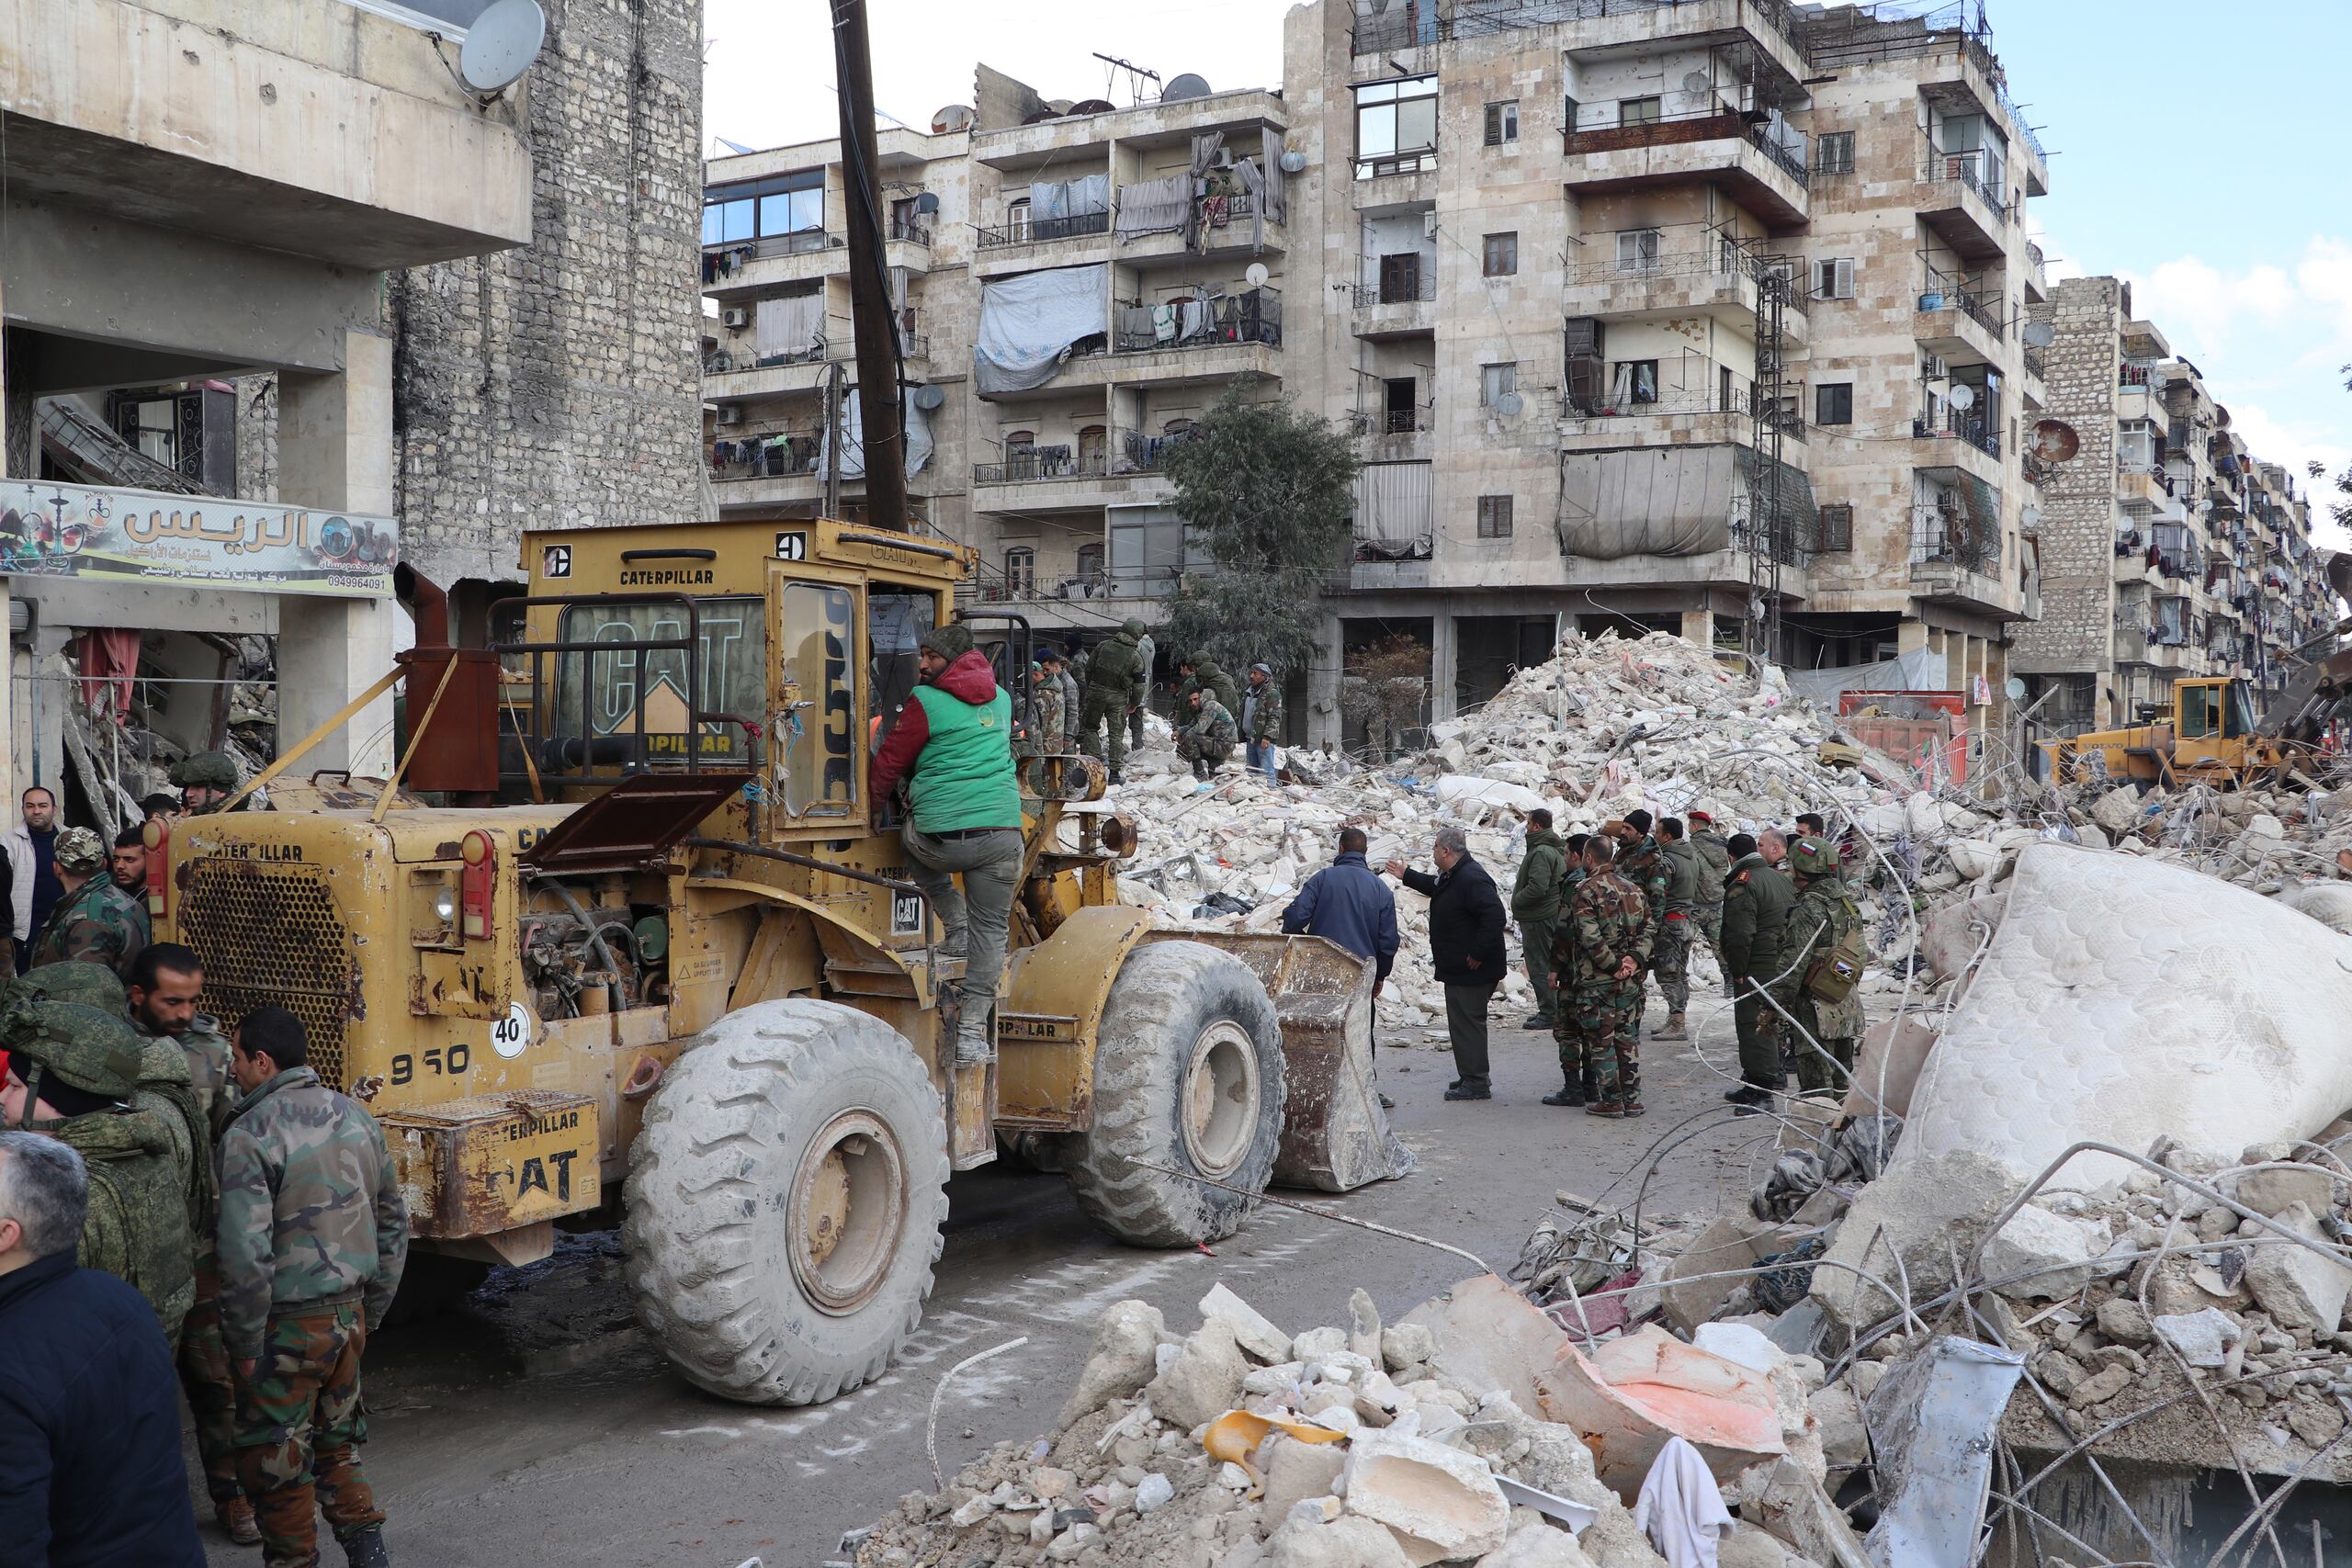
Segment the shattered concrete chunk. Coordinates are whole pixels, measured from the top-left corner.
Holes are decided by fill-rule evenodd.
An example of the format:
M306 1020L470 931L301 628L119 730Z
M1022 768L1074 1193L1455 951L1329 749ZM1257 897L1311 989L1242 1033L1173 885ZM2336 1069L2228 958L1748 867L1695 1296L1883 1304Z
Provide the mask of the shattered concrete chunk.
M1400 1324L1383 1329L1381 1337L1381 1359L1391 1372L1401 1371L1410 1367L1428 1363L1435 1355L1435 1337L1428 1326L1419 1324Z
M1287 1518L1267 1542L1262 1568L1416 1568L1389 1530L1374 1520L1345 1515L1331 1522L1301 1517Z
M1352 1437L1345 1473L1347 1511L1395 1529L1408 1558L1417 1565L1490 1551L1504 1544L1510 1508L1486 1463L1464 1451L1419 1438L1379 1430L1365 1430Z
M1166 1325L1159 1308L1139 1301L1125 1301L1108 1308L1097 1326L1091 1353L1061 1412L1058 1424L1063 1430L1112 1399L1131 1396L1153 1378L1156 1369L1156 1352Z
M2097 1310L2096 1318L2099 1330L2111 1339L2129 1345L2144 1345L2151 1342L2154 1333L2149 1312L2136 1301L2117 1295L2102 1303Z
M2034 1205L2027 1203L1989 1240L1984 1252L1982 1274L2002 1294L2015 1300L2052 1299L2073 1294L2092 1278L2090 1241L2080 1225Z
M1813 1276L1810 1292L1831 1319L1848 1329L1859 1329L1898 1309L1901 1304L1893 1292L1900 1288L1894 1258L1901 1257L1914 1300L1923 1300L1952 1285L1952 1249L1964 1260L2007 1204L2015 1186L2001 1164L1973 1150L1959 1149L1939 1156L1904 1157L1904 1153L1881 1179L1863 1187ZM1910 1150L1908 1132L1900 1151Z
M1172 1363L1147 1384L1145 1391L1155 1415L1185 1430L1208 1423L1238 1404L1248 1369L1227 1322L1213 1317L1185 1341Z
M1239 1348L1259 1361L1271 1366L1289 1361L1291 1355L1291 1338L1221 1282L1214 1285L1198 1305L1204 1318L1220 1318L1227 1322Z
M2267 1216L2275 1217L2290 1206L2300 1203L2313 1214L2325 1213L2335 1205L2340 1190L2328 1169L2313 1165L2285 1165L2243 1172L2235 1178L2233 1196L2243 1205Z
M1511 1530L1503 1547L1478 1559L1475 1568L1592 1568L1591 1559L1581 1550L1575 1536L1546 1522L1522 1526Z
M2346 1295L2352 1293L2352 1269L2308 1248L2289 1244L2281 1240L2254 1248L2246 1268L2246 1284L2267 1313L2282 1326L2333 1334L2341 1324ZM2321 1230L2311 1209L2297 1201L2273 1216L2278 1224L2325 1247L2334 1246Z
M2222 1312L2209 1307L2190 1314L2156 1315L2152 1320L2153 1333L2173 1347L2191 1367L2216 1368L2223 1366L2229 1347L2239 1339L2241 1330L2235 1322Z
M1335 1493L1347 1460L1344 1444L1300 1442L1277 1432L1267 1437L1258 1451L1266 1482L1261 1506L1267 1518L1283 1518L1296 1502Z

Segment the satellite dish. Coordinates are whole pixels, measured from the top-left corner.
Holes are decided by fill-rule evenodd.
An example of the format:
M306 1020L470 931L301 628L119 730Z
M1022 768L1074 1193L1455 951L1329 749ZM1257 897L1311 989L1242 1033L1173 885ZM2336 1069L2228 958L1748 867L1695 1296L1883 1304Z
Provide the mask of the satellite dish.
M919 194L914 200L914 210L918 213L926 215L934 214L940 209L939 198L935 193L926 191Z
M1204 78L1196 73L1185 73L1178 75L1169 82L1163 89L1161 102L1170 102L1194 99L1209 96L1211 89Z
M2005 694L2013 702L2022 701L2028 694L2028 688L2025 682L2019 677L2012 676L2006 681L2004 687Z
M2060 464L2072 459L2080 449L2080 437L2075 428L2066 423L2052 418L2037 422L2033 429L2033 448L2035 456L2045 464Z
M1973 406L1977 397L1974 389L1965 383L1952 387L1949 394L1949 400L1952 407L1963 411Z
M927 412L935 411L944 405L945 395L943 389L935 385L925 384L911 389L911 401L916 408Z
M1505 417L1515 417L1522 412L1524 405L1522 397L1515 392L1506 392L1498 397L1494 406L1498 413Z
M1301 173L1307 167L1307 156L1302 152L1295 149L1283 152L1278 160L1279 166L1283 172L1294 175Z
M2055 337L2054 328L2051 323L2042 321L2030 321L2021 329L2022 341L2028 346L2039 349L2051 346Z
M936 134L950 134L968 130L975 122L975 111L967 106L950 104L935 111L932 123L932 131Z
M2037 506L2028 505L2021 509L2019 519L2020 530L2030 535L2037 531L2041 516L2041 510Z
M2220 429L2228 429L2231 423L2231 415L2225 406L2215 404L2215 426Z
M545 40L546 16L537 0L493 0L469 28L460 53L459 73L466 85L480 94L495 94L514 83L531 67Z
M1064 112L1069 115L1092 115L1115 112L1115 106L1107 100L1098 98L1074 102Z
M1253 263L1245 270L1245 279L1252 288L1263 287L1268 281L1270 275L1268 268L1261 263Z
M1690 95L1703 95L1708 91L1712 84L1707 73L1696 69L1685 74L1681 84L1683 91Z

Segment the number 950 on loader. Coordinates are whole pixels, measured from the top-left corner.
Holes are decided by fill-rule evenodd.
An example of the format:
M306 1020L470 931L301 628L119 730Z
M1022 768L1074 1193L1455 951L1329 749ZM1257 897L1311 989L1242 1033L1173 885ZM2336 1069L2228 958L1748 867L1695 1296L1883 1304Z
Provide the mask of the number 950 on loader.
M1042 1153L1102 1230L1133 1245L1180 1247L1232 1235L1271 1180L1339 1190L1409 1168L1370 1087L1370 970L1322 939L1159 931L1117 896L1116 865L1136 852L1136 829L1103 803L1101 768L1072 755L1023 763L1025 864L986 1066L954 1066L961 962L939 951L940 923L906 868L892 803L867 798L867 761L915 684L917 638L952 617L972 552L934 539L817 521L674 525L525 536L527 596L493 604L487 648L451 648L441 591L403 570L419 645L400 658L409 719L393 780L277 780L314 740L392 682L391 675L264 773L275 810L232 809L153 829L148 898L159 938L186 942L204 959L207 1006L226 1018L276 1001L304 1018L321 1077L364 1101L387 1131L421 1247L485 1263L526 1263L550 1251L556 1223L588 1224L619 1192L626 1270L643 1325L685 1378L713 1393L759 1404L819 1403L876 1377L918 1323L941 1248L948 1176L996 1158L1001 1134ZM967 616L1024 716L1030 634L1017 616Z

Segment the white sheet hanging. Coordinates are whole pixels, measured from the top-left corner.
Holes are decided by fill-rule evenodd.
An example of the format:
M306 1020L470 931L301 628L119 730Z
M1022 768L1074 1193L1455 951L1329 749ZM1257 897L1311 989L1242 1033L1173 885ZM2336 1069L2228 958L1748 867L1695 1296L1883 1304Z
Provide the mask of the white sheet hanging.
M1072 344L1088 336L1108 333L1108 264L1040 271L983 281L979 326L974 354L976 389L983 394L1032 389L1053 380Z
M844 440L841 478L856 479L865 475L862 416L859 391L853 388L844 399L841 419ZM905 471L910 476L923 471L934 447L927 414L911 401L911 386L900 406L906 422L907 447ZM827 473L832 461L829 441L820 441L818 472Z
M824 312L824 300L821 292L759 300L754 309L754 355L760 359L804 354L820 341Z

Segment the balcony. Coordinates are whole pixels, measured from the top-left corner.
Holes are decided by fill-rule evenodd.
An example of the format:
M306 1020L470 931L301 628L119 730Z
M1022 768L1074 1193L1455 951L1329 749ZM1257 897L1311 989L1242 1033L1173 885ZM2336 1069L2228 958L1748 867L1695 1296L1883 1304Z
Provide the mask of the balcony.
M1115 258L1124 264L1148 267L1169 264L1186 265L1204 260L1245 260L1258 256L1277 257L1285 250L1285 224L1272 216L1259 221L1260 197L1245 189L1221 197L1195 199L1193 227L1188 231L1168 231L1127 238L1116 243Z
M1591 450L1634 445L1752 445L1756 434L1755 387L1748 378L1704 360L1671 367L1673 380L1654 386L1621 366L1610 373L1609 386L1595 391L1565 394L1558 432L1565 450ZM1804 442L1807 429L1797 410L1795 388L1786 390L1777 426L1783 437ZM1576 378L1576 363L1571 361L1571 382Z
M1916 415L1913 424L1912 462L1915 468L1949 467L1996 486L2002 482L2004 476L2000 459L2001 435L1997 427L1983 420L1962 420L1948 412L1941 423Z
M1106 260L1110 255L1111 211L1105 210L1058 217L1023 220L999 226L975 229L975 272L981 276L1001 276L1046 266L1064 266Z
M1760 256L1726 241L1715 241L1664 252L1629 255L1570 270L1564 292L1563 312L1567 316L1659 321L1703 316L1726 323L1752 336L1756 330L1767 278L1771 276L1782 293L1782 335L1788 345L1802 346L1810 333L1806 299L1779 258Z
M1947 288L1939 279L1931 279L1928 288L1917 297L1914 334L1922 348L1951 362L1999 365L2008 324L1982 293Z
M2025 619L2025 589L2008 582L2004 572L1998 493L1983 494L1983 499L1973 503L1960 498L1966 478L1951 473L1954 489L1940 491L1934 504L1914 505L1909 572L1910 595L1916 600L1950 605L2005 620Z
M2006 254L2010 224L2018 217L2004 186L1990 177L1992 165L1984 152L1944 152L1929 147L1918 170L1916 202L1920 219L1958 254L1973 262L1995 260Z
M1568 130L1563 142L1569 158L1563 183L1579 195L1720 180L1741 205L1778 230L1804 224L1809 216L1808 171L1803 154L1772 141L1763 125L1749 125L1738 115L1728 111Z
M1166 448L1185 436L1147 436L1136 431L1115 432L1107 447L1074 451L1067 445L1008 454L1004 461L973 465L973 510L987 513L1030 515L1099 512L1106 506L1159 502L1172 492L1172 483L1159 470Z
M2025 299L2030 303L2045 303L2049 296L2044 253L2039 244L2029 243L2026 248L2027 254L2023 283Z
M1415 268L1410 274L1384 276L1377 284L1354 286L1352 329L1355 335L1372 342L1430 335L1434 333L1436 284L1433 266ZM1377 258L1363 258L1369 266L1378 266Z
M821 343L798 354L774 357L769 363L741 363L723 353L706 357L702 389L705 399L720 401L738 401L816 391L821 388L828 369L828 347Z
M817 230L705 245L702 252L703 292L722 299L783 286L806 283L847 271L846 241L842 235Z

